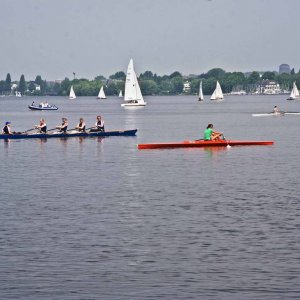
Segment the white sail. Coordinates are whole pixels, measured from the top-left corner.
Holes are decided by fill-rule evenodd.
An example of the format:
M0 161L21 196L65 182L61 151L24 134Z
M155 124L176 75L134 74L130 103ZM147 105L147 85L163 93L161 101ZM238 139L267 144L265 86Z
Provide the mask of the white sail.
M124 97L125 103L121 104L121 106L143 106L147 105L143 98L137 78L133 65L133 61L131 58L128 66L126 78L125 89L125 93Z
M223 97L223 93L220 85L218 81L217 82L216 87L210 99L213 100L221 100L225 97Z
M289 96L288 100L293 100L299 98L299 91L297 87L295 82L293 82L293 88L291 92L290 97Z
M69 99L76 99L76 96L72 85L71 87L69 97Z
M106 99L106 96L104 92L103 86L102 86L98 94L97 99Z
M202 80L200 83L199 90L199 94L198 99L199 101L203 101L204 100L202 88Z
M122 90L120 90L119 94L119 98L123 97Z

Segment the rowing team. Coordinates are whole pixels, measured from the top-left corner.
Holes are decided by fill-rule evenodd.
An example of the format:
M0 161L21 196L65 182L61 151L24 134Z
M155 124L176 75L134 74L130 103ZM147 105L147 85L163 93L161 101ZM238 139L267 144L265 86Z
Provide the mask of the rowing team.
M104 122L101 116L97 116L96 121L96 122L93 127L88 128L90 132L94 132L105 131L104 124ZM47 132L47 125L45 121L46 120L42 118L37 126L36 124L33 129L30 129L20 133L27 133L27 132L32 130L37 129L39 133L43 133L46 134ZM68 127L68 119L66 118L62 118L62 124L55 127L55 128L48 130L49 131L57 130L61 133L67 133ZM79 122L75 128L70 130L76 130L79 132L86 132L86 126L85 122L83 118L80 118ZM16 133L11 131L11 122L6 122L4 128L3 126L2 133L5 134L12 134Z

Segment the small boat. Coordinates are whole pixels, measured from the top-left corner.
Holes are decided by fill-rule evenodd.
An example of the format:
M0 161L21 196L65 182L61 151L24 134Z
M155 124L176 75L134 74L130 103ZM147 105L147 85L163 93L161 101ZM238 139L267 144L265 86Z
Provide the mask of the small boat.
M54 105L44 104L45 103L41 103L38 105L32 104L28 106L29 109L34 110L58 110L58 107Z
M136 74L134 70L133 61L131 58L128 66L126 78L124 99L125 103L121 104L122 107L131 107L144 106L147 104L146 103L143 98L137 78Z
M113 131L85 132L71 131L68 133L62 133L58 132L50 133L43 134L45 133L31 133L33 134L25 133L14 133L9 135L5 134L0 134L0 139L21 139L38 138L42 139L47 138L60 138L81 137L99 137L120 136L135 136L137 132L137 129L133 129L131 130L117 131Z
M104 94L104 89L102 85L101 88L98 94L97 99L107 99L105 93Z
M299 99L300 96L299 91L297 87L295 82L293 82L293 87L290 95L288 99L287 97L287 100L292 100Z
M289 115L300 115L300 112L287 112L281 111L283 112L279 112L275 113L274 112L266 113L262 113L252 114L253 117L266 117L268 116L275 117Z
M198 101L203 101L204 99L202 87L202 80L200 83L199 90Z
M121 98L123 97L122 90L120 90L119 95L118 97Z
M22 97L22 95L20 91L16 91L15 94L16 97Z
M73 86L71 86L69 97L69 99L74 100L72 99L76 99L76 95L74 91Z
M242 146L263 145L272 145L275 143L272 141L248 141L226 140L208 141L200 140L194 140L190 141L177 142L169 143L158 143L142 144L138 144L138 149L156 149L177 148L193 148L202 147L200 148L207 147L217 147L238 146Z
M217 81L215 90L214 91L210 99L213 100L223 100L224 98L222 90L220 85L218 81Z

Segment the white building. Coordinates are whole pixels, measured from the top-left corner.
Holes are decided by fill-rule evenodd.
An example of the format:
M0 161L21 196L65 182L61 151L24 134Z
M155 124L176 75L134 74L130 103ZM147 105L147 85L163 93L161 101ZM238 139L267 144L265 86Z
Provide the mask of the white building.
M183 92L189 92L191 88L190 86L190 82L189 81L185 81L184 84L183 88Z
M278 94L282 93L282 91L279 84L277 82L268 80L263 80L259 86L259 94L264 94L269 95Z

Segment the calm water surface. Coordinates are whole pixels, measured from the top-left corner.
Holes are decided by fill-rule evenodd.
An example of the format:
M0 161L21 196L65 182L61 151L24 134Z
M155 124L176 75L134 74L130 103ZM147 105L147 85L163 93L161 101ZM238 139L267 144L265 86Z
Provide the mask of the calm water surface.
M70 126L75 125L80 117L84 117L88 126L94 124L96 114L102 114L106 123L106 130L139 128L138 135L134 137L86 138L35 140L0 141L1 174L0 181L0 299L52 299L171 299L300 299L300 259L299 132L300 116L254 118L251 113L269 112L276 104L284 111L300 111L300 101L286 101L284 96L229 96L221 103L206 102L198 103L195 97L147 97L147 107L132 110L121 108L118 97L100 101L86 96L73 101L61 97L47 98L48 102L59 107L58 112L31 112L27 108L34 98L25 97L18 100L14 97L0 98L0 122L12 121L14 130L21 131L31 128L44 116L50 129L58 125L62 116L68 117ZM137 150L136 143L176 141L201 138L207 123L214 123L216 129L224 132L228 139L275 140L275 146L255 147L233 147L229 149L213 149Z

